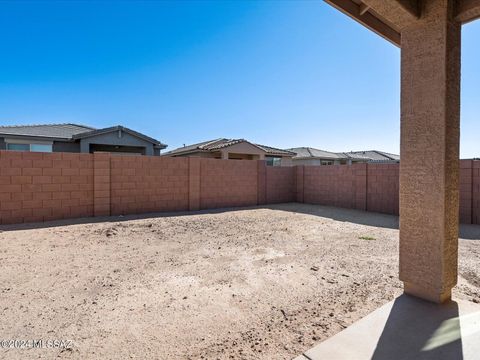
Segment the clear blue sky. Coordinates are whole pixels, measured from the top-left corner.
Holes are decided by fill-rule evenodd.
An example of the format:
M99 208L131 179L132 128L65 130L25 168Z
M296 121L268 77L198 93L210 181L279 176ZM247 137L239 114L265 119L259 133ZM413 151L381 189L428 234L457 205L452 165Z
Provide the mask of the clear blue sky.
M186 144L221 137L245 138L255 142L278 147L310 146L335 151L347 151L373 148L399 153L399 49L320 1L272 1L96 2L13 2L0 2L0 124L76 122L101 127L122 124L168 143L170 149ZM480 22L463 26L462 136L461 157L480 156L480 97L479 92Z

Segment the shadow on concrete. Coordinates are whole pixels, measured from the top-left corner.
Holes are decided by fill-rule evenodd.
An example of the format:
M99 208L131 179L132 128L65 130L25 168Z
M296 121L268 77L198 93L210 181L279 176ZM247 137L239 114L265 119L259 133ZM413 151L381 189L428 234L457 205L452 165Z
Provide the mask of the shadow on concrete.
M406 295L403 295L382 306L337 334L306 351L300 359L306 358L310 360L342 360L346 359L365 360L467 360L479 359L480 349L480 305L464 300L453 301L443 304L436 304Z
M447 359L452 360L463 359L462 340L458 304L453 301L441 305L435 304L414 298L407 295L402 295L395 300L371 360L392 360L423 359L427 360Z

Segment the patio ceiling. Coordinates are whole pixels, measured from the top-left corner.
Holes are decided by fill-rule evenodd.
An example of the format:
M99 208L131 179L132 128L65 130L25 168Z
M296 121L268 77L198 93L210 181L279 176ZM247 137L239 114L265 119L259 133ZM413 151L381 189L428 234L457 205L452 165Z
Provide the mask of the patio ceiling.
M401 29L405 26L421 18L422 8L422 0L324 0L328 3L392 43L399 47L401 46ZM463 24L474 20L480 17L480 0L458 0L456 4L455 15L455 19Z

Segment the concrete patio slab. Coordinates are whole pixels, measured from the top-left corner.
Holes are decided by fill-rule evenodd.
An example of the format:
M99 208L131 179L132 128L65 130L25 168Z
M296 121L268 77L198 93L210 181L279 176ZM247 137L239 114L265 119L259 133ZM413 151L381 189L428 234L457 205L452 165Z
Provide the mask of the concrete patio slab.
M402 295L371 313L336 335L305 352L303 356L310 360L337 360L352 359L361 360L365 359L386 360L427 359L444 360L465 359L463 360L478 359L480 355L480 305L465 301L452 301L441 305L428 302L406 295Z

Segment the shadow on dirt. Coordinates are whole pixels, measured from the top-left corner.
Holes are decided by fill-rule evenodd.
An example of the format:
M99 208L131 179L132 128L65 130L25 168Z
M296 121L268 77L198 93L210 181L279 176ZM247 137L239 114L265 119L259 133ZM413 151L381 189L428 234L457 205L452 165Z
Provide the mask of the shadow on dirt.
M385 214L318 205L314 205L298 203L283 203L280 204L246 207L211 209L196 211L165 212L159 213L150 213L120 216L98 217L92 217L73 219L69 219L36 223L5 225L0 226L0 231L10 231L45 228L81 224L109 222L119 222L142 219L159 218L177 216L189 216L203 214L217 214L227 212L243 211L251 209L266 209L286 211L310 215L332 219L337 221L348 222L369 226L395 229L399 229L399 217L394 215ZM460 238L472 240L480 240L480 225L461 224L460 229Z

